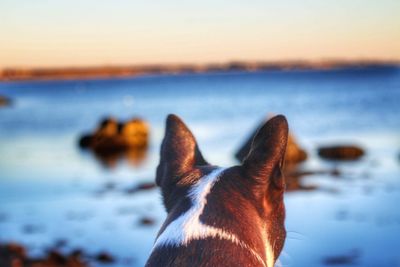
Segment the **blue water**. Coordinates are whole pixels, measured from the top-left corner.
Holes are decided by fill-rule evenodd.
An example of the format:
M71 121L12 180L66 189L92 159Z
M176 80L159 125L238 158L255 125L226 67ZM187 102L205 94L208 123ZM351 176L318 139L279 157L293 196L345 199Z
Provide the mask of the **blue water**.
M337 167L344 174L338 178L327 175L314 175L305 178L302 183L316 185L320 188L314 191L286 193L288 239L280 259L283 266L326 266L326 258L353 255L352 261L338 266L400 266L400 211L397 206L400 201L400 68L368 68L324 71L272 71L248 73L190 74L84 81L0 82L0 94L13 99L13 106L0 108L0 242L16 241L27 245L32 255L39 255L59 238L68 240L66 251L80 247L92 253L108 251L117 258L116 266L143 266L157 232L165 216L157 189L126 195L120 190L142 182L153 181L160 143L163 136L165 116L169 113L175 113L182 117L194 133L205 156L210 162L223 166L237 164L232 155L258 123L269 114L283 113L287 116L292 133L309 154L309 160L301 166L305 169L326 169ZM151 131L151 143L147 156L141 164L133 165L122 159L114 167L107 167L89 153L80 151L76 143L80 134L93 130L101 118L111 115L124 121L138 115L150 123ZM321 160L316 154L317 146L339 142L356 144L366 148L367 155L359 162L335 164ZM115 184L117 188L105 194L98 194L99 190L109 183ZM143 216L153 218L155 225L143 226L138 222ZM32 227L37 231L26 231Z

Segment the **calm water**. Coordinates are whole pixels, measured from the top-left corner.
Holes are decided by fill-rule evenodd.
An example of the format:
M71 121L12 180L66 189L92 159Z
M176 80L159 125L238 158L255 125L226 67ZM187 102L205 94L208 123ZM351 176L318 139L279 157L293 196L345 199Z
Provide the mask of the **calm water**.
M205 156L210 162L223 166L237 164L232 155L258 123L269 113L282 113L287 116L292 131L309 154L309 160L301 167L308 170L338 167L342 176L316 175L306 177L302 183L319 186L318 190L307 192L291 192L286 195L288 237L281 259L282 266L325 266L336 262L340 266L400 266L400 161L400 68L329 71L298 71L160 76L107 80L7 83L0 83L0 94L13 98L13 106L0 109L0 242L15 241L28 245L31 255L39 255L57 240L64 239L68 241L64 251L82 247L91 254L106 250L117 258L116 266L142 266L151 248L156 233L165 216L157 189L126 195L123 190L142 182L153 181L158 158L159 145L163 136L165 116L169 113L175 113L181 116L193 131ZM142 164L133 165L124 159L111 169L98 161L89 153L80 151L76 145L79 134L93 130L101 118L109 114L123 121L138 115L148 121L151 127L151 146ZM367 155L359 162L335 164L319 159L315 152L318 146L337 142L356 144L366 148ZM155 225L144 226L139 223L143 217L154 219ZM106 193L99 194L104 185L116 185Z

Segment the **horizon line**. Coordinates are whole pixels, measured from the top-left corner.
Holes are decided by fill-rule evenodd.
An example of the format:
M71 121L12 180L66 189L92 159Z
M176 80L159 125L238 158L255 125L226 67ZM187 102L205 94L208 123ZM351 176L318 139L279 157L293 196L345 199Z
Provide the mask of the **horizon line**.
M61 66L53 65L55 66L27 65L23 66L21 65L0 67L0 71L13 70L29 70L68 69L82 69L105 68L122 68L135 67L139 68L158 67L183 67L187 66L200 68L210 66L227 66L235 64L252 65L288 65L303 64L309 66L320 66L328 64L339 65L371 65L375 64L384 65L400 65L400 59L369 58L332 58L313 59L294 59L272 60L234 60L236 59L221 61L213 61L201 63L197 62L178 62L138 63L113 63L91 64L84 65L78 64L68 64Z

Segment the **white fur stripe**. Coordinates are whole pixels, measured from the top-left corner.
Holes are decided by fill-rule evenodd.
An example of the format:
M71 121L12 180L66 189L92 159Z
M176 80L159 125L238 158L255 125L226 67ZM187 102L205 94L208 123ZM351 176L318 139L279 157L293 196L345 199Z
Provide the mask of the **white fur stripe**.
M274 254L273 249L270 242L269 243L268 234L264 241L265 243L265 250L267 262L267 267L273 267L275 259L274 258Z
M178 247L183 245L185 246L194 240L199 240L211 237L212 238L218 238L228 240L251 252L252 255L264 266L273 267L273 258L271 263L271 259L268 260L268 264L267 266L260 255L250 247L239 239L236 235L228 232L223 229L203 224L200 220L200 216L203 212L204 208L207 203L207 196L210 192L212 187L218 180L224 169L222 168L218 168L200 179L190 190L188 195L192 201L192 207L168 225L157 239L154 245L153 250L158 247L165 246L171 246ZM270 245L267 245L267 256L271 256L270 251Z

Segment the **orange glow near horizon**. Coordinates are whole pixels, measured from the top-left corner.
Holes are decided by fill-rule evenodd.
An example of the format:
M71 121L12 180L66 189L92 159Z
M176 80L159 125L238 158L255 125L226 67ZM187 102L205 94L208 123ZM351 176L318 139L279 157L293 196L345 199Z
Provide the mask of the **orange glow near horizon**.
M244 3L237 1L223 1L181 2L176 0L152 3L134 3L121 0L111 1L102 0L72 1L20 1L5 0L0 3L1 30L0 45L0 68L9 67L45 67L149 64L225 62L235 60L266 61L344 59L348 60L359 59L400 60L400 1L389 0L375 1L371 0L327 1L301 1L293 2L285 0L279 2L255 1Z

